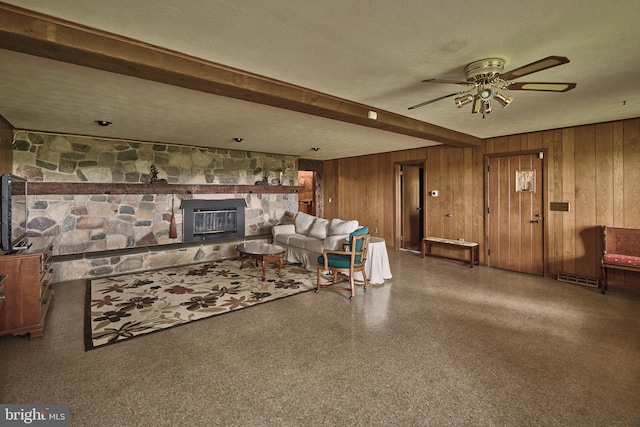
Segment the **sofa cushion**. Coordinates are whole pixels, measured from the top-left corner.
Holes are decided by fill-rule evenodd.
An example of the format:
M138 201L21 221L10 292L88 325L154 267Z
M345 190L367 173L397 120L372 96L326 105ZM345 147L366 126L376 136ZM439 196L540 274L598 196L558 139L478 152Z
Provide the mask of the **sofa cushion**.
M359 224L357 220L342 220L335 218L331 220L329 227L328 234L329 236L336 235L347 235L357 229Z
M313 237L317 239L325 239L327 236L329 221L326 219L320 218L316 218L313 223L308 233L306 234L310 237Z
M287 211L285 211L278 224L294 224L295 218L295 212Z
M280 234L295 234L295 226L292 222L292 224L282 224L274 225L272 228L272 235L275 237Z
M620 254L606 254L603 259L604 263L615 264L625 266L629 266L640 267L640 257L633 256Z
M324 244L323 240L315 239L313 239L309 238L311 239L305 242L305 244L304 249L313 253L318 254L322 253L323 251L323 244Z
M290 234L277 234L274 239L274 243L276 244L285 245L291 246L289 241L293 238L299 237L300 235L293 233Z
M338 235L334 236L328 236L324 241L324 249L335 250L342 250L344 243L348 243L347 242L348 235ZM323 252L321 250L319 253Z
M301 249L305 249L314 242L321 242L320 240L310 237L298 234L294 234L296 235L291 235L288 239L288 245L292 247Z
M296 233L304 235L307 235L316 218L317 217L302 212L298 212L295 217L294 221Z

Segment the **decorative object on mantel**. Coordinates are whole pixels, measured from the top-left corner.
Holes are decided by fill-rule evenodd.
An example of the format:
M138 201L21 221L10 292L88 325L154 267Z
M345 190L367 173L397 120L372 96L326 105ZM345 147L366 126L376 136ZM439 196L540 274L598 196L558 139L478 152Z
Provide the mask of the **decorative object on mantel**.
M149 184L157 184L155 183L162 184L166 184L169 182L165 179L159 179L158 176L158 169L156 165L155 164L151 164L150 169L151 176Z
M257 181L256 180L255 185L269 185L268 179L270 174L270 172L266 170L263 173L263 180L261 181Z
M284 185L283 184L284 177L288 168L285 160L283 159L281 164L281 168L276 171L279 172L278 184L280 185Z
M178 237L177 234L177 229L175 217L174 206L174 196L172 195L171 216L170 221L169 234L169 238L174 239Z
M88 281L85 310L85 351L109 344L122 341L187 323L315 289L313 275L299 266L286 263L282 270L283 279L272 271L267 271L267 280L263 282L261 269L256 267L241 270L238 260L224 260L206 263L116 276Z

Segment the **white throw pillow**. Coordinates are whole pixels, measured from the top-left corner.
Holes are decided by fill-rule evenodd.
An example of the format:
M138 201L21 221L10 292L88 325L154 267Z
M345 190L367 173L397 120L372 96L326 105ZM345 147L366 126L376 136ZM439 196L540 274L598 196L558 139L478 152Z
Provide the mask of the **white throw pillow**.
M311 237L323 240L327 237L327 234L329 223L327 219L320 218L316 218L310 230L309 231L308 236Z
M357 220L342 220L335 218L331 220L328 233L331 236L336 235L340 235L349 234L358 228L359 224Z
M302 212L298 212L295 217L294 221L295 229L295 233L300 234L307 235L316 217Z

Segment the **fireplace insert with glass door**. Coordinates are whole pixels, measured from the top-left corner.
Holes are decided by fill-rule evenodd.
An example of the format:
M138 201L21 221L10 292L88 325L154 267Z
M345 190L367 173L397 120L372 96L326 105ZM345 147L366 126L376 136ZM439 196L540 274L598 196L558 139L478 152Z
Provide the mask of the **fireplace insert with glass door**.
M245 211L246 203L244 199L224 199L222 200L183 200L181 208L183 209L183 242L194 242L234 237L245 237Z

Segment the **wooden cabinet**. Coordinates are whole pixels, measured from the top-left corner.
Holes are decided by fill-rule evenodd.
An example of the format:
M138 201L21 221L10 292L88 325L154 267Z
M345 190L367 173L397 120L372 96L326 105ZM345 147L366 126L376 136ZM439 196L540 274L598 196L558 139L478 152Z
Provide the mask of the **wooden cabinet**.
M4 303L5 297L5 291L4 282L6 278L6 275L0 275L0 309Z
M4 303L0 308L0 336L9 334L18 335L30 334L30 339L43 337L44 322L46 314L53 297L53 291L50 286L52 253L53 249L52 239L30 239L32 248L11 254L0 254L0 274L7 276L3 284L5 296Z

